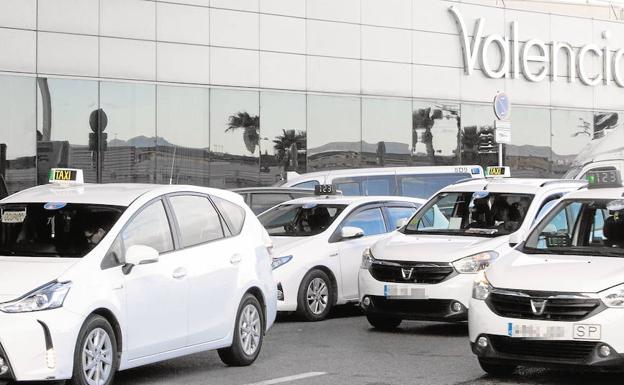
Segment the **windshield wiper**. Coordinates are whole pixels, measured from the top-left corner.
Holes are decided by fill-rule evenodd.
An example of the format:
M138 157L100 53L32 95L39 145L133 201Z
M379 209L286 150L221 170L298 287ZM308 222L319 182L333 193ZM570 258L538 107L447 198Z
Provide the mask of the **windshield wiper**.
M10 256L14 256L16 255L15 251L6 249L2 249L1 251L0 249L0 255Z

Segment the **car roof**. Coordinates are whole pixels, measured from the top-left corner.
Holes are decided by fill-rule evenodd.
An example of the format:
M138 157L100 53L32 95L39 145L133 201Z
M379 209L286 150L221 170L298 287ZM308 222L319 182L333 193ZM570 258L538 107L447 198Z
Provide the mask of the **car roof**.
M462 165L460 166L416 166L394 167L361 168L353 169L346 169L319 171L301 174L294 177L291 181L302 179L308 179L316 177L334 176L357 176L373 174L388 174L419 173L425 174L438 173L460 173L456 170L459 168L482 168L478 165ZM482 177L483 173L473 175L476 177Z
M246 188L238 188L229 190L238 193L300 193L314 195L314 189L293 187L248 187Z
M320 204L342 204L346 205L379 202L408 202L412 203L423 204L426 200L418 198L395 196L346 196L335 195L331 196L321 196L297 198L283 203L281 204L301 204L313 202Z
M459 192L485 190L492 192L510 192L522 194L534 194L542 189L571 188L581 188L586 186L587 182L582 180L565 180L553 179L531 178L486 178L484 179L474 179L466 180L453 184L441 190L445 192Z
M572 192L566 195L565 199L624 199L624 187L615 187L613 188L602 188L584 189L577 191Z
M182 185L138 184L129 183L93 184L78 184L64 185L51 183L34 187L16 193L6 198L0 202L5 203L39 203L54 202L96 204L119 206L128 206L138 198L145 194L150 193L157 195L179 192L196 192L216 195L237 202L242 203L242 197L235 193L223 190L203 187Z

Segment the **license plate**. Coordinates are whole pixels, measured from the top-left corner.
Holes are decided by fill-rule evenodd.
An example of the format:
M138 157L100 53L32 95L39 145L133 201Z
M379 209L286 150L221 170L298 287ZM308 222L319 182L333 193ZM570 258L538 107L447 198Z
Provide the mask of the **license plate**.
M397 297L415 299L426 299L426 294L424 288L416 288L407 286L397 285L384 285L384 297Z
M573 338L576 339L597 340L601 340L601 325L593 324L573 324Z
M565 337L565 327L556 325L546 325L526 324L508 323L508 336L514 338L525 338L548 339L560 339Z

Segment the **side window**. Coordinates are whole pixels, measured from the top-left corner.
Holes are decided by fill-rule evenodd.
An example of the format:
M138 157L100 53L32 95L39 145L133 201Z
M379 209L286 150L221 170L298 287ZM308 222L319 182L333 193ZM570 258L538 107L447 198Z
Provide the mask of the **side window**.
M360 184L364 178L357 177L359 178L337 178L333 180L333 184L335 185L337 190L341 191L344 196L359 196L363 195L360 186Z
M292 187L303 188L314 189L316 185L319 185L319 182L315 180L311 180L313 181L308 181L293 185Z
M245 220L246 213L244 209L238 205L229 201L215 196L211 196L211 198L217 207L219 211L223 217L232 235L238 235L242 230Z
M386 228L383 216L380 208L372 208L352 214L343 222L343 226L349 226L361 228L364 232L365 237L366 236L381 234L386 232Z
M608 217L608 213L605 213L602 209L597 209L595 212L592 225L592 231L590 235L590 242L591 244L595 243L602 244L604 239L604 226L606 217Z
M107 269L122 265L125 260L123 256L123 246L120 235L118 236L113 243L108 251L101 264L101 269Z
M123 243L126 250L133 245L142 245L149 246L155 249L160 253L168 252L173 250L173 240L170 226L162 201L157 201L142 209L130 222L122 233Z
M409 220L416 211L416 207L387 207L387 211L389 218L390 229L397 228L400 221L404 220Z
M284 193L261 193L257 194L251 194L251 202L250 206L255 214L259 214L278 204L291 200L291 195Z
M397 176L398 183L400 190L398 195L411 197L422 198L426 199L441 189L462 179L470 178L471 174L455 173L449 173L447 174L424 174L402 175Z
M536 223L543 218L545 214L547 214L550 209L554 206L563 195L563 194L558 193L560 194L555 194L547 197L543 201L536 217L533 223Z
M192 195L178 195L169 198L179 227L181 246L187 247L219 239L224 237L221 220L217 212L207 197Z

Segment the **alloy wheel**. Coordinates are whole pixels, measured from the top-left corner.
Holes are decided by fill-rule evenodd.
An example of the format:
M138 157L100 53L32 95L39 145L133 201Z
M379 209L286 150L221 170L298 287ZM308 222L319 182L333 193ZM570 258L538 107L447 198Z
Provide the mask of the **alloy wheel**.
M327 283L321 278L315 278L308 284L306 299L307 297L307 305L311 312L316 315L322 314L325 310L328 304L329 293Z

